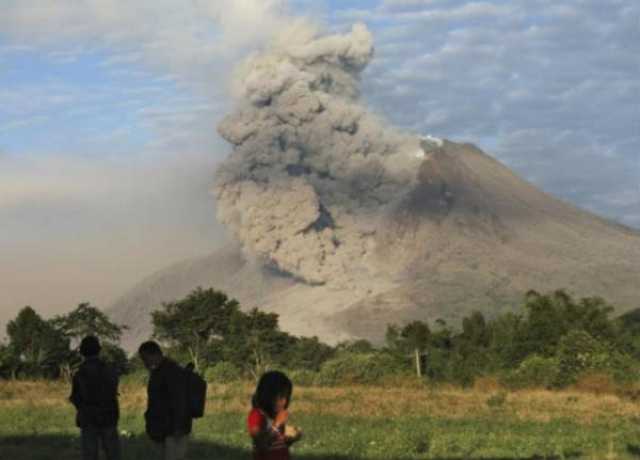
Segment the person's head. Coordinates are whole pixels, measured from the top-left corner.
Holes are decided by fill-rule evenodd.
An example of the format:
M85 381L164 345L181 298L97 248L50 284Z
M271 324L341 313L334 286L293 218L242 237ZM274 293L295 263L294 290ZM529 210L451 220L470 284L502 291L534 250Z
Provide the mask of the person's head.
M139 355L145 366L149 370L153 370L159 365L163 358L163 354L161 348L156 342L152 341L148 341L141 344L138 350Z
M293 386L291 381L284 373L277 371L269 371L262 375L257 385L255 393L252 399L253 408L259 408L273 419L279 411L287 409L291 400Z
M81 355L85 358L89 358L98 356L101 350L101 346L99 341L97 337L90 335L82 339L79 347L79 351Z

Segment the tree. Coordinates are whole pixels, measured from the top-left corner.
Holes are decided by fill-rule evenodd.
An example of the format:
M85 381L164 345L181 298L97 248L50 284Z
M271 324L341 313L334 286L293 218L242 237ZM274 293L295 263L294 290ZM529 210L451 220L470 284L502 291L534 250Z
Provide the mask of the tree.
M239 313L239 305L237 301L229 298L225 293L211 289L203 289L199 287L182 300L163 304L161 309L152 313L153 335L159 340L168 342L172 346L188 353L196 369L200 371L202 367L202 357L208 345L216 339L220 339L226 335L233 319Z
M20 311L15 319L9 322L7 326L7 334L9 338L9 347L20 362L20 367L25 374L32 377L59 377L62 364L68 360L71 352L68 338L60 331L53 326L52 322L43 320L31 307L27 306Z
M490 327L491 338L488 351L489 359L493 364L493 370L499 370L516 368L521 361L523 356L526 356L526 351L523 352L523 347L520 333L523 328L524 321L521 315L509 312L491 320Z
M109 363L116 372L121 375L126 373L130 370L129 360L125 350L119 346L110 342L104 342L102 345L101 355L105 362Z
M341 342L336 345L336 351L341 352L361 354L368 354L372 353L376 351L374 346L368 340L364 339L357 339L355 340L350 340Z
M80 303L76 309L65 315L55 317L52 321L53 325L71 339L78 342L84 337L90 335L96 336L102 342L118 343L123 331L126 327L111 322L105 313L88 303Z
M421 357L427 349L432 338L430 329L427 323L420 321L413 321L400 329L398 326L392 325L388 326L385 338L388 346L393 350L399 352L405 356L411 354L415 360L416 373L418 377L422 377L423 372L422 367Z
M422 377L422 373L421 356L427 348L431 336L431 332L427 323L424 323L420 321L415 321L406 325L402 330L400 334L402 338L406 341L408 346L413 349L416 368L416 373L418 377Z
M294 338L279 330L278 317L276 313L263 312L255 308L245 314L236 317L239 321L232 333L227 336L226 346L233 345L236 357L235 361L247 363L247 370L256 380L267 370L280 359L278 364L285 364L283 359L289 346L293 344Z
M488 347L491 339L491 331L486 322L482 313L474 310L469 317L462 318L462 331L458 338L459 347L465 356L473 354L479 349Z
M330 346L319 341L317 337L307 338L309 337L292 337L288 346L284 352L283 359L286 368L319 371L322 364L334 356L335 350ZM367 350L367 352L372 352L373 348Z
M546 357L553 356L560 339L568 330L568 326L565 313L571 309L571 298L562 291L558 291L552 295L543 295L530 290L525 296L525 306L527 313L525 324L520 335L523 346L520 361L530 354L536 353Z
M102 355L104 360L113 366L120 373L124 373L128 367L124 364L127 360L125 351L118 345L123 331L126 327L111 322L105 313L88 303L80 303L77 308L65 315L57 316L50 321L52 325L73 343L76 347L85 336L92 335L98 338L102 345ZM82 360L78 350L74 349L65 361L61 363L62 374L69 379L73 372L80 364Z
M19 368L20 362L16 355L11 348L11 347L5 344L0 344L0 378L10 378L15 379L17 372Z

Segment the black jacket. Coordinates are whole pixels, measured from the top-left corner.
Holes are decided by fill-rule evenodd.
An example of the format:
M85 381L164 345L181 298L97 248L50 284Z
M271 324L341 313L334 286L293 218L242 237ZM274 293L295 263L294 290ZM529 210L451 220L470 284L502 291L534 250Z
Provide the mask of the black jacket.
M77 426L81 428L94 427L100 428L113 427L117 425L119 417L118 394L118 376L112 368L98 357L86 358L73 377L71 394L69 399L77 410L76 419Z
M190 433L192 428L192 420L188 403L187 392L187 376L185 370L173 361L164 357L159 366L150 373L148 385L148 405L145 417L147 434L155 441L162 441L168 436L179 434L184 435Z

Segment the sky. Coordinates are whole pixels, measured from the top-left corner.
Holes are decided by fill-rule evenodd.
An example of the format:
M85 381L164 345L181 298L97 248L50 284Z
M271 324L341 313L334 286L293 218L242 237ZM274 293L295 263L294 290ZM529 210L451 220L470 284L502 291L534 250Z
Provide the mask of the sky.
M173 262L208 253L223 242L224 231L215 219L215 204L210 192L216 164L230 152L214 128L234 103L230 83L234 68L247 56L267 45L276 32L298 17L306 16L328 31L347 31L355 21L367 24L374 36L377 55L362 79L364 103L393 123L413 132L474 143L544 190L590 211L635 228L640 228L640 5L636 0L513 0L473 1L451 0L143 0L1 0L0 22L0 325L25 305L31 305L47 316L68 310L84 300L103 308L144 277Z

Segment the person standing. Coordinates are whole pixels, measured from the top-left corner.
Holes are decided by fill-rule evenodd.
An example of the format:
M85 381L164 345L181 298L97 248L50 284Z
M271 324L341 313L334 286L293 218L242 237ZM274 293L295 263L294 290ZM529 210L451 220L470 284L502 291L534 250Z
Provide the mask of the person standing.
M291 460L289 449L290 445L300 440L302 436L302 431L289 424L289 408L291 400L293 387L291 380L283 373L278 371L269 371L262 375L257 385L256 390L252 398L252 408L247 418L247 428L253 442L253 460Z
M99 340L93 336L87 336L82 339L79 350L84 359L78 370L73 376L71 394L69 399L76 409L76 424L81 430L82 460L98 460L100 443L105 453L107 460L121 460L121 450L117 427L119 416L118 393L118 377L113 368L103 361L100 357L101 346Z
M187 375L184 369L172 360L164 356L160 347L155 341L147 341L140 345L138 352L145 366L150 372L147 391L148 395L147 409L145 413L146 431L149 437L162 445L164 460L183 460L186 456L189 438L192 428L192 419L187 394Z

